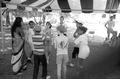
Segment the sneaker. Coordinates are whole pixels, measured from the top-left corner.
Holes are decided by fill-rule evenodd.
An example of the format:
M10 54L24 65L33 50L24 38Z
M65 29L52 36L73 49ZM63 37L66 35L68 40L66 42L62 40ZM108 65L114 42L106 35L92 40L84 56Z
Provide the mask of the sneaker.
M26 65L22 67L23 70L27 70L27 66Z
M27 61L28 63L32 63L31 59L29 57Z
M68 66L73 67L74 67L74 63L73 65L72 63Z
M52 76L47 76L46 79L50 79L51 77Z
M52 76L48 76L45 78L41 78L44 79L50 79L51 77Z
M15 75L22 75L24 73L20 72Z

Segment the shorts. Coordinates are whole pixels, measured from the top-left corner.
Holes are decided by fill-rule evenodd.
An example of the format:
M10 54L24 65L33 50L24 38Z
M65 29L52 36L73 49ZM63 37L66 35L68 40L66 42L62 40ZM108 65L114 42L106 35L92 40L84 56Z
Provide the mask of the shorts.
M108 35L109 34L113 32L113 29L112 28L108 28L107 31Z
M77 55L78 57L79 52L79 48L78 47L74 47L73 53L72 54L72 58L75 59L76 57Z
M56 60L56 64L66 64L69 60L68 55L64 54L60 55L57 55Z

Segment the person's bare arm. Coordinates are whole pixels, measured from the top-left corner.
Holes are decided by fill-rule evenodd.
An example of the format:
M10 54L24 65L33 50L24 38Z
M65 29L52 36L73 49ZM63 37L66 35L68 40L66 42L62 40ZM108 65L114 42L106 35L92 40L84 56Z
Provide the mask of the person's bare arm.
M107 23L106 21L105 26L107 28L108 21Z
M113 27L115 27L115 21L113 24Z

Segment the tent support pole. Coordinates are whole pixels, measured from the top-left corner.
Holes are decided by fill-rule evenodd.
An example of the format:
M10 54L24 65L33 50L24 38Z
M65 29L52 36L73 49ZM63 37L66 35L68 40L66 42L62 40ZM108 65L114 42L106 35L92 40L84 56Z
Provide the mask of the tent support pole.
M2 8L0 8L0 12L1 20L0 19L1 24L2 36L2 50L3 54L5 54L4 49L4 32L2 20Z

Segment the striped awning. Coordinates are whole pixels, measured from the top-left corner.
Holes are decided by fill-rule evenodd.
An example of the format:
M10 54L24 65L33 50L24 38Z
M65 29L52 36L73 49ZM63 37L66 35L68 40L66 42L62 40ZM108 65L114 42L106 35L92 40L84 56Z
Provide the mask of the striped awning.
M39 10L38 11L55 12L62 12L67 13L72 12L87 13L91 13L95 12L102 13L100 12L105 13L115 13L119 12L120 8L120 4L119 6L120 0L12 0L10 1L4 0L5 4L6 2L6 7L12 9L14 9L21 8L22 5L22 10L23 9L28 11L32 11L34 7L35 8Z

